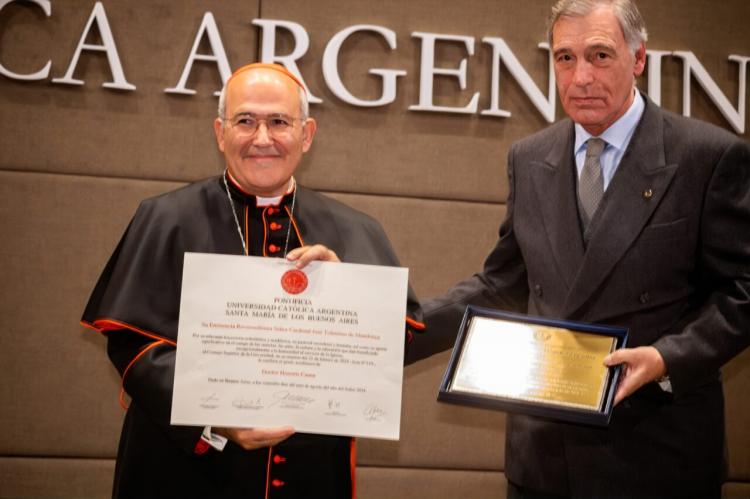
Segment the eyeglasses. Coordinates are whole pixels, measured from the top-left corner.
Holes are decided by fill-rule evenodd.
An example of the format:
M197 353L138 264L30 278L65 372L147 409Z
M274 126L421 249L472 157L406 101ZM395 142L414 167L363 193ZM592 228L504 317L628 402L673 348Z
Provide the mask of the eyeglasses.
M240 113L229 119L222 120L229 123L237 132L244 135L252 135L256 134L261 122L265 124L268 133L275 136L281 136L291 131L294 126L294 122L299 120L284 114L258 115L250 113Z

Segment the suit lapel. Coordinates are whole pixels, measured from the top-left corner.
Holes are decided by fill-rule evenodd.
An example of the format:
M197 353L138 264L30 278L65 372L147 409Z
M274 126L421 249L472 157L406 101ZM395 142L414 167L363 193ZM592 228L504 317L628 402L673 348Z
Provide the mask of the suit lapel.
M663 140L663 124L660 109L646 98L646 107L642 118L621 161L616 173L606 192L602 212L597 214L592 222L594 226L582 263L568 295L562 312L564 317L569 317L576 313L598 289L636 239L665 194L678 165L667 165Z
M560 135L560 139L551 149L544 161L532 163L534 170L531 175L537 200L537 207L540 213L546 235L560 274L568 288L572 285L583 260L584 248L578 217L575 192L576 186L573 149L574 137L574 129L572 123L567 120L567 126Z

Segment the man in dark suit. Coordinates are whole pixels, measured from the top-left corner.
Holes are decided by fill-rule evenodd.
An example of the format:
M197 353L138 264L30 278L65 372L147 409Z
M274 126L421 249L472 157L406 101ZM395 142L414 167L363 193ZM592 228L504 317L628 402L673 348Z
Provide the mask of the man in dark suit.
M498 241L480 273L456 285L445 296L425 303L428 334L411 346L414 359L451 346L466 304L485 305L547 317L617 325L630 328L629 345L602 360L608 365L623 365L623 375L615 396L616 407L607 429L508 414L505 464L511 497L719 497L725 472L723 399L719 368L749 345L750 333L750 145L724 130L662 110L634 88L634 79L644 71L646 30L636 6L629 0L561 0L552 9L550 35L557 85L568 118L512 146L508 159L510 194Z

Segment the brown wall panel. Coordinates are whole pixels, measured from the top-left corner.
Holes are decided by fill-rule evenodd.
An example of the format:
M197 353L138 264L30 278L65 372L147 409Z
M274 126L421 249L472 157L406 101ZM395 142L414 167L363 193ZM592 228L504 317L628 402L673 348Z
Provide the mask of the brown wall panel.
M522 6L512 1L477 1L448 4L434 0L415 2L381 2L376 10L365 1L348 2L345 16L336 0L321 0L301 4L288 0L263 3L262 17L293 21L305 27L311 39L308 54L298 62L311 91L325 102L312 108L321 125L316 144L300 176L309 186L336 191L387 193L454 199L501 201L508 195L505 174L506 152L513 142L547 125L520 86L504 66L501 70L500 105L513 114L508 118L409 111L407 107L419 101L420 41L410 35L415 31L468 36L475 39L475 55L469 58L461 44L441 41L436 51L438 67L455 68L463 57L468 59L467 90L460 90L455 77L435 77L435 104L456 107L467 104L473 92L480 91L479 110L489 107L491 51L480 39L487 36L503 38L538 86L544 90L548 76L546 55L536 45L545 40L544 24L551 0L527 1ZM640 2L651 34L648 47L660 50L692 50L736 109L738 100L738 64L726 60L730 54L749 55L750 38L742 22L750 12L749 4L742 0L725 1L715 10L700 2L653 0ZM348 89L363 100L377 98L381 90L380 79L368 74L370 68L403 69L408 75L399 78L397 100L388 106L367 110L344 103L329 90L322 74L321 61L325 46L335 33L354 24L377 24L396 32L398 47L392 52L378 34L364 33L353 36L342 47L338 68ZM682 113L682 64L677 58L665 57L662 70L662 100L665 108ZM730 125L693 79L692 91L692 115L730 129ZM280 36L278 53L291 51L291 37ZM646 75L639 79L639 88L646 89ZM703 20L700 34L694 29L698 19ZM558 101L557 117L565 116ZM717 22L706 20L715 15Z
M310 49L298 63L309 86L325 103L312 107L321 124L317 143L299 174L302 181L312 187L339 192L363 192L499 202L508 194L503 166L510 143L547 125L505 66L501 69L500 102L513 116L506 118L407 110L418 102L421 41L411 36L414 31L469 36L475 40L475 56L468 57L462 43L438 42L436 67L455 68L463 57L468 59L467 89L460 91L455 77L435 77L435 104L450 106L464 106L474 92L480 92L479 110L489 107L491 51L481 40L484 36L503 37L539 88L545 88L548 76L546 55L536 45L545 39L543 24L551 0L523 2L479 0L452 4L431 0L381 3L376 10L365 0L349 1L344 12L339 2L328 0L301 3L282 0L265 3L260 11L258 1L117 2L103 1L127 79L138 87L134 92L103 89L100 85L111 77L103 54L83 53L76 76L87 81L82 87L54 84L48 80L27 83L0 77L0 146L3 151L0 168L192 181L220 170L222 163L215 147L211 126L217 100L211 93L220 85L215 63L197 62L189 84L199 92L194 97L165 94L163 89L176 85L205 11L213 12L232 68L257 58L258 28L250 23L259 16L301 23L310 37ZM735 107L739 85L738 65L727 60L730 54L747 55L750 37L743 25L750 8L745 0L729 0L707 7L705 3L673 0L647 0L640 3L651 32L650 49L693 51ZM95 2L76 0L69 2L54 2L49 20L32 3L13 3L0 12L0 62L20 73L40 68L48 58L52 61L51 77L60 77L65 72ZM405 69L408 75L399 78L396 102L370 110L345 104L329 90L322 76L321 61L326 44L336 32L358 23L377 24L396 32L398 48L392 52L377 34L356 34L343 45L338 66L345 84L359 98L374 98L380 94L380 79L366 73L371 68ZM662 96L665 108L682 110L682 62L667 56L662 67ZM693 115L729 128L729 124L694 81L691 92ZM292 49L290 37L280 30L277 53L284 54Z
M331 193L332 197L372 215L382 223L400 259L402 265L409 268L411 282L418 296L424 298L445 292L451 285L481 269L484 259L497 241L498 228L505 214L505 206L496 204L440 201L436 200L343 194Z
M6 234L14 234L0 246L5 279L0 287L0 312L3 328L0 362L18 382L0 384L0 425L19 430L0 435L0 454L25 455L112 457L115 453L122 412L118 404L119 378L106 357L104 337L77 324L96 279L140 200L183 185L178 183L0 171L0 224ZM490 437L499 445L472 452L469 461L479 468L501 469L504 420L501 414L435 403L435 393L447 359L445 354L408 368L405 382L403 433L401 443L362 441L360 458L363 463L387 464L391 460L401 465L451 468L466 460L464 455ZM437 281L431 265L451 267L459 275L469 275L487 248L476 246L470 259L448 250L449 238L433 249L447 252L441 264L436 255L426 258L422 247L407 243L411 237L428 237L410 232L410 227L424 227L429 218L444 220L451 226L458 219L474 220L452 230L469 239L472 233L490 233L502 211L498 206L358 195L334 195L341 200L382 219L396 246L401 246L404 265L414 265L423 271L411 275L417 289L429 289ZM424 418L437 421L442 431L434 432L423 425ZM69 429L85 428L85 436Z
M638 4L649 30L648 50L692 51L714 80L734 108L738 109L739 91L739 77L738 64L727 59L731 55L750 56L750 33L747 29L747 20L750 15L750 3L743 0L726 0L721 2L641 0ZM682 77L683 65L680 59L672 57L664 57L662 72L662 106L677 113L683 113L683 81ZM720 125L734 132L727 121L697 82L692 77L691 96L691 116ZM750 138L750 121L746 121L744 136L745 140ZM641 88L645 88L645 78L641 78ZM746 88L745 99L750 93L750 88Z
M547 75L547 56L536 45L543 40L543 29L539 24L551 1L526 2L522 10L516 2L481 1L452 3L433 0L418 2L381 2L375 10L371 3L363 1L347 2L347 16L341 15L341 4L333 0L320 0L303 4L289 0L263 3L262 14L266 18L291 20L307 28L311 41L310 49L299 65L308 85L325 102L312 108L320 124L317 143L301 175L301 180L314 187L335 191L387 193L413 196L500 202L507 196L505 157L511 142L546 125L540 114L530 109L531 103L518 84L504 72L500 104L514 115L510 118L494 118L471 114L409 111L409 106L419 103L421 41L411 35L415 31L474 37L475 56L469 57L462 42L437 42L435 67L457 68L462 58L468 58L467 89L461 90L455 77L435 77L434 105L460 107L468 104L474 92L480 92L479 110L489 107L492 49L480 42L483 36L502 36L538 84L545 88ZM383 90L380 79L367 73L372 68L401 69L408 73L398 79L396 100L387 106L367 110L343 102L330 91L323 77L321 62L326 45L334 34L354 24L374 24L393 30L397 38L397 48L391 52L379 34L359 33L349 38L340 51L338 68L345 85L356 97L375 100Z
M503 474L496 472L456 470L418 470L407 468L386 468L366 467L358 470L357 487L357 499L384 499L388 498L411 499L446 499L450 498L493 499L504 498L507 483Z
M50 79L62 77L66 71L96 2L89 0L73 0L64 2L53 1L51 17L47 18L31 3L13 3L0 12L0 61L6 67L22 74L40 69L46 60L53 61L49 79L35 82L23 82L0 76L0 151L0 168L138 178L194 180L220 171L224 165L217 151L212 126L218 101L213 92L221 89L221 80L215 62L196 62L187 86L198 91L194 96L167 94L163 90L177 85L205 12L213 12L231 67L256 59L256 29L250 23L257 15L259 2L246 0L211 2L193 0L176 2L171 0L120 2L102 1L127 80L137 88L133 91L107 89L101 86L112 77L104 52L83 51L74 77L86 81L82 86L52 83ZM93 27L88 43L102 43ZM200 53L210 53L205 38Z
M42 498L107 498L111 496L114 460L61 458L63 459L0 457L0 497L7 498L33 497Z
M401 436L399 442L363 439L358 439L358 464L377 466L401 466L419 468L448 469L504 470L505 415L501 412L471 408L437 402L437 393L449 356L449 351L406 367L402 406Z
M724 381L724 385L726 412L726 429L729 459L729 475L732 479L750 482L750 440L750 408L747 401L748 385L748 379L750 379L750 350L747 350L726 365L722 372Z
M60 85L49 80L64 76L96 0L52 0L51 18L29 2L13 2L0 11L0 64L19 73L34 72L51 59L50 77L42 81L24 82L0 76L0 229L5 236L0 245L0 328L0 364L13 381L0 382L0 427L13 429L0 437L0 496L108 496L112 462L93 459L25 459L6 456L114 457L123 412L117 402L120 381L106 357L104 339L77 324L83 305L139 200L216 173L224 167L211 130L221 81L214 62L196 62L188 86L198 91L195 96L168 95L163 89L176 86L205 12L213 12L232 69L258 58L260 30L250 22L259 17L301 23L310 38L310 49L298 62L307 84L324 102L311 108L320 125L315 144L298 172L300 181L381 219L419 296L433 296L477 270L495 241L507 194L506 155L512 142L548 125L504 65L501 70L500 105L512 113L510 118L407 110L419 100L421 42L411 34L416 31L474 37L475 54L469 57L461 43L439 41L435 67L455 69L462 58L468 58L467 89L460 90L455 77L435 77L434 104L463 107L474 92L480 92L479 110L489 108L492 53L481 37L502 37L539 88L547 87L547 55L536 46L545 39L543 23L552 0L386 1L375 4L366 1L208 0L102 0L127 80L137 87L134 92L102 88L112 78L104 53L84 52L75 75L84 86ZM443 497L466 492L473 497L504 495L504 414L440 404L434 398L448 355L444 353L406 368L401 441L359 440L360 497ZM750 56L749 1L639 0L650 31L649 49L693 51L733 107L737 108L740 74L728 55ZM371 110L347 104L334 95L325 83L320 63L325 46L335 33L355 24L375 24L395 31L398 46L392 52L379 35L355 34L342 47L338 67L345 86L360 99L375 99L381 94L381 79L367 73L372 68L401 69L395 102ZM750 355L748 351L725 367L730 478L738 482L726 488L730 496L741 496L750 480L750 436L746 422L750 414L744 390L750 373ZM662 105L675 112L682 112L683 63L674 57L662 59ZM693 77L691 95L693 116L732 128ZM292 50L290 35L279 33L278 54ZM471 488L451 488L457 480L471 481ZM210 52L205 39L199 52ZM87 40L99 44L98 32Z
M730 483L726 483L722 489L722 497L728 499L747 499L750 495L750 484L744 483L728 482Z
M3 279L0 285L0 322L2 326L0 361L5 373L12 373L14 382L0 382L0 425L14 430L0 434L0 453L10 455L111 457L116 447L122 411L118 404L119 378L106 357L104 340L97 333L78 325L85 303L101 270L140 200L176 186L161 182L127 181L46 174L0 172L0 227L6 236L0 245Z

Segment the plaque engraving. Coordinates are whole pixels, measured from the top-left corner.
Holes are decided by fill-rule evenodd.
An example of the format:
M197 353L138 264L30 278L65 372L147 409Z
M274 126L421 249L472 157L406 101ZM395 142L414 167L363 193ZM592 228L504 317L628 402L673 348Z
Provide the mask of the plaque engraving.
M628 332L623 328L536 318L475 307L468 307L452 358L442 384L439 399L443 401L483 406L576 422L603 425L608 423L614 390L620 369L605 367L602 360L614 350L623 346Z

